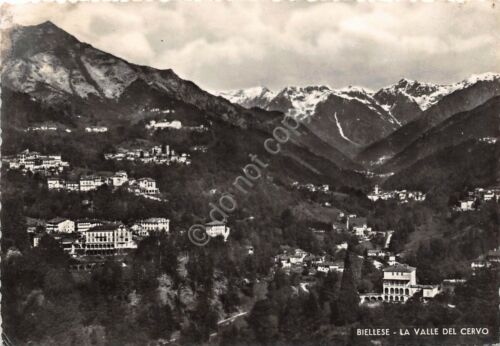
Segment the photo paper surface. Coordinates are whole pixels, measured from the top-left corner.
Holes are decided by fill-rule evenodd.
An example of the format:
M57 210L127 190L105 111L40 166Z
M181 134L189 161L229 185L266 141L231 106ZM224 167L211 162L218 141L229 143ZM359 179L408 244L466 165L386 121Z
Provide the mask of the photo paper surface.
M159 1L129 2L5 3L1 5L1 324L3 345L278 345L499 345L500 246L499 215L500 16L495 1L448 2L260 1Z

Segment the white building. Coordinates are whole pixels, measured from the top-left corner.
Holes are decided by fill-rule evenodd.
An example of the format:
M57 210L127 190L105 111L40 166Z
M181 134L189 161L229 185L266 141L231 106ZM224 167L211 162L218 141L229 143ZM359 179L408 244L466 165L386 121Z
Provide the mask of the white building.
M159 194L159 190L156 186L156 182L154 179L150 178L141 178L137 180L137 186L138 186L141 193L152 195Z
M474 199L470 198L472 199L461 200L459 203L459 207L461 211L470 211L474 209L473 207L475 202Z
M127 172L123 171L118 171L111 177L111 181L112 185L116 187L121 186L126 183L128 182L128 177Z
M46 222L46 231L50 233L73 233L75 230L75 223L69 219L57 217Z
M156 218L150 218L143 220L138 221L132 228L137 231L140 235L145 236L149 235L151 231L152 232L164 232L169 233L169 226L170 220L165 218L154 217Z
M377 301L393 303L404 303L418 292L422 292L422 300L426 301L434 297L441 292L439 285L421 285L417 284L416 275L416 268L403 264L398 263L384 269L383 286L383 293L369 293L360 295L361 303L366 302L373 302Z
M108 128L104 126L92 126L90 127L86 127L85 130L86 132L93 133L104 133L108 131Z
M226 226L226 222L214 221L213 221L206 224L205 225L205 230L207 234L208 235L213 238L215 237L222 236L226 242L230 232L230 228Z
M80 184L79 188L81 192L83 192L95 190L106 183L104 179L102 177L98 176L91 175L89 176L84 176L80 177L79 184Z
M85 232L94 227L99 226L104 224L104 222L100 220L90 219L80 219L76 221L76 228L77 232L81 233Z
M65 188L65 184L66 185L64 180L57 177L51 177L47 178L47 185L49 190L57 190Z
M136 247L132 237L132 232L126 228L123 224L107 224L99 226L91 228L85 232L85 253L89 255L93 254L110 255L122 252L124 250L131 249Z
M170 121L166 120L154 121L156 120L151 120L148 125L146 125L147 130L148 129L180 129L182 128L182 124L180 121L176 120Z

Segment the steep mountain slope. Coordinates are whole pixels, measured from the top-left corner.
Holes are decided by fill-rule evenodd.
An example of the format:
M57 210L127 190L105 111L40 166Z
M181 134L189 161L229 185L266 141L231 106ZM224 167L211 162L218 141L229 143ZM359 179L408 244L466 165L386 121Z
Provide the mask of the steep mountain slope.
M455 90L425 111L420 117L402 127L387 137L367 147L357 156L357 160L368 166L380 165L400 152L427 131L455 114L473 109L479 106L494 97L500 95L500 74L489 73L484 75L474 76L465 81L460 83L461 87Z
M323 141L334 148L351 157L361 148L377 140L386 136L401 125L398 120L380 106L373 97L372 93L361 88L355 88L351 87L337 90L332 89L327 86L309 86L307 87L287 87L276 93L260 87L230 92L219 93L224 97L243 106L255 105L268 110L274 110L295 116L302 119L307 119L306 123L310 130Z
M73 98L88 100L96 98L102 101L117 101L120 96L134 81L141 80L147 84L149 88L162 91L164 94L194 105L202 110L218 116L227 121L244 126L253 119L238 108L223 98L217 98L202 90L193 83L181 79L171 70L158 70L143 66L134 65L79 41L50 22L46 22L35 26L15 27L5 36L10 36L3 48L4 63L2 70L2 85L21 92L28 93L34 97L48 103L66 103Z
M404 187L428 192L433 191L432 196L438 195L447 200L451 191L463 191L464 187L491 186L497 184L499 175L498 169L499 165L498 155L500 148L500 142L488 142L474 139L470 139L457 145L444 148L416 162L388 178L383 185L386 189L400 188Z
M204 91L193 83L180 78L171 70L159 70L143 66L134 65L79 41L50 22L46 22L39 25L13 28L6 36L11 40L4 40L3 55L5 62L2 69L2 86L18 92L28 94L35 99L62 110L69 117L73 117L73 123L82 125L97 119L110 127L116 119L137 121L150 115L149 109L154 108L147 103L152 99L159 101L163 96L190 104L210 116L242 128L254 128L269 131L279 124L282 114L247 109ZM306 147L313 153L323 156L338 166L348 168L360 168L344 155L336 150L325 150L322 140L308 130L306 134L297 139L294 143ZM153 93L156 97L148 97Z
M204 91L191 82L181 79L172 70L161 70L132 64L79 41L50 22L46 22L36 26L16 27L5 35L3 50L2 85L4 145L2 149L4 153L13 153L26 146L36 149L63 151L73 158L72 149L78 158L73 164L88 167L99 164L103 149L140 142L149 145L167 142L187 151L197 145L205 145L216 151L213 155L226 158L225 169L236 172L248 162L248 154L262 152L265 139L272 137L272 130L279 125L283 117L280 113L261 110L249 110ZM290 140L279 154L281 160L285 157L292 170L274 171L284 181L288 173L294 180L332 179L340 185L348 182L362 185L363 178L344 171L338 167L358 167L339 152L329 150L321 140L305 128L302 135ZM147 133L144 124L151 119L179 120L183 124L196 127L202 125L209 130L202 134L191 133L187 130L156 133ZM72 132L51 134L47 133L34 134L26 131L27 127L44 123L49 121L65 127ZM110 128L109 135L99 137L82 135L85 126L98 124ZM243 144L237 145L242 150L233 152L234 158L227 157L226 153L229 149L213 143L225 143L237 133ZM199 157L201 162L205 162L211 155Z
M406 148L401 152L396 155L382 166L380 170L389 171L397 171L411 165L421 159L447 147L451 147L472 139L487 141L493 141L499 137L500 113L500 96L499 96L472 110L456 114L441 123L423 134Z

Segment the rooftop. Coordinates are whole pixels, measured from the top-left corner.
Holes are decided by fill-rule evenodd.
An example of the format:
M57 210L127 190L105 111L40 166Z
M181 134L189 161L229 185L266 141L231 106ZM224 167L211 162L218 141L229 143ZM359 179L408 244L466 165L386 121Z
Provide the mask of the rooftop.
M91 228L86 232L108 231L113 231L117 229L121 226L124 226L120 223L108 223L110 224L106 224L97 226Z
M227 224L223 221L214 220L214 221L209 222L204 225L208 226L214 226L225 225Z
M397 272L410 273L416 270L416 268L405 264L396 264L391 266L390 266L383 269L384 272Z
M56 224L69 220L70 221L69 219L60 217L55 217L55 218L48 220L47 223Z

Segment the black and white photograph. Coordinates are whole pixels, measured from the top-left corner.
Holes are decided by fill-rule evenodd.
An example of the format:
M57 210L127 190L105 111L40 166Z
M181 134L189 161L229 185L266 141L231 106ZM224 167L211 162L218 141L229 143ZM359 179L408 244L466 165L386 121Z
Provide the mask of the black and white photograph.
M158 1L8 1L0 1L1 92L0 244L1 344L7 346L383 346L500 345L500 24L499 3L493 0L449 1L180 0Z

